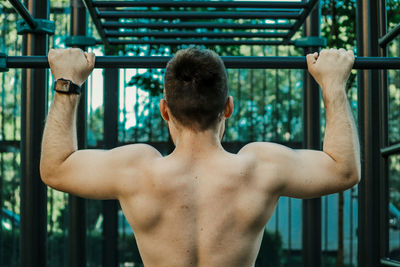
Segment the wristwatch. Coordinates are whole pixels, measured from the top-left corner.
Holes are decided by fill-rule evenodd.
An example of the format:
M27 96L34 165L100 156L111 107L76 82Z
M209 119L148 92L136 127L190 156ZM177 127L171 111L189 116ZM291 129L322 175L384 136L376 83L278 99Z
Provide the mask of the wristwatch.
M81 87L73 83L72 81L61 78L57 80L56 80L54 84L54 90L57 92L65 94L80 94L81 92Z

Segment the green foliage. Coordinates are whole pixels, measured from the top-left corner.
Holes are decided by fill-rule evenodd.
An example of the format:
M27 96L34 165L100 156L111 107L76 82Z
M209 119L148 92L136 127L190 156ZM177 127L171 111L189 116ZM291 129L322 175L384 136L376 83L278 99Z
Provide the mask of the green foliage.
M50 234L56 232L60 233L66 230L68 226L68 195L65 193L49 188L48 187L47 194L48 199L47 204L48 221L47 219L47 229Z
M388 125L389 143L393 144L400 141L400 80L400 70L388 70L388 92L389 96L388 103L389 109L388 116L389 121ZM400 57L400 36L390 43L388 49L388 56L395 57ZM399 14L400 12L400 6L399 8Z
M50 6L53 7L68 7L70 5L70 1L68 0L50 0Z
M102 140L103 139L104 117L104 109L103 107L99 107L90 114L89 115L88 125L87 134L88 145L91 146L96 146L98 141Z
M344 0L340 1L330 0L324 0L320 2L321 6L321 11L323 23L321 25L321 35L327 39L327 46L330 47L352 49L356 46L356 30L355 26L356 16L356 0Z
M400 23L400 0L386 0L386 5L387 15L386 15L388 23L388 28L389 30L396 25Z
M157 74L154 74L154 70L149 70L142 74L136 75L132 77L128 84L128 86L135 86L139 88L146 88L147 91L149 91L151 96L158 96L162 94L163 90L163 85L162 81L157 78L163 76L164 70L161 70L157 71Z
M118 55L122 53L124 51L125 47L124 45L108 45L110 46L105 46L104 51L105 49L105 54L108 55Z

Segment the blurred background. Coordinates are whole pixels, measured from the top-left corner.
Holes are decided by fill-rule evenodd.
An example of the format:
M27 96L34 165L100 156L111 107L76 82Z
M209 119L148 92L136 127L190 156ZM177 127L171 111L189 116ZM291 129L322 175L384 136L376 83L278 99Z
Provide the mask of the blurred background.
M301 148L303 137L303 70L264 70L228 69L229 88L235 104L234 114L228 121L223 144L227 150L235 152L248 142L257 141L268 141L277 142L293 148ZM20 266L20 197L21 85L22 69L11 69L0 74L0 267ZM159 113L158 104L162 96L164 69L119 69L119 100L118 145L142 142L154 145L162 154L168 154L174 149L169 137L168 130ZM322 197L322 266L357 266L357 187L341 193ZM276 211L267 226L258 261L258 266L299 266L302 262L302 200L282 197L279 201ZM48 188L47 193L47 266L68 266L68 232L69 222L68 195ZM355 30L356 0L337 1L331 0L321 0L320 4L321 10L321 35L327 39L328 47L355 49L356 45ZM89 148L104 148L104 105L103 80L104 70L96 68L87 81L87 143ZM389 237L388 244L391 257L400 261L400 155L389 157L389 220L388 225ZM86 207L86 248L87 266L100 266L102 250L102 229L103 218L101 201L88 200ZM6 0L0 3L0 51L11 55L22 55L22 36L16 34L16 22L19 18ZM303 50L292 46L243 46L205 46L213 49L222 56L303 56ZM388 133L390 145L400 142L400 70L388 70L387 75L388 79L389 109ZM136 244L134 235L120 209L118 215L118 256L119 266L143 266ZM89 48L98 56L105 55L159 56L170 55L186 45L132 45L115 46L107 52L101 45ZM50 37L50 47L57 48L65 47L65 38L70 33L70 2L51 0L50 19L56 23L55 35ZM386 0L388 30L400 23L400 0ZM353 71L348 86L348 97L356 119L357 115L357 74ZM398 37L388 45L388 56L400 57L400 38ZM88 25L89 35L100 38L89 17ZM324 132L324 109L321 101L321 134ZM49 89L49 106L54 92ZM53 81L49 73L50 89Z

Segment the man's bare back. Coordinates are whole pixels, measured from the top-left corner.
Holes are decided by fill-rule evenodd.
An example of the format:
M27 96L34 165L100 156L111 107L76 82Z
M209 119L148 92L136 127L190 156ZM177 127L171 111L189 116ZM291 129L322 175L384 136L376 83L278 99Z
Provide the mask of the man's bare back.
M140 144L125 146L106 151L98 150L76 150L75 119L78 96L57 93L46 124L43 140L41 163L42 181L58 190L93 199L118 199L125 215L135 233L140 253L146 267L169 266L253 266L259 249L265 226L274 211L280 196L303 198L316 197L345 190L359 182L360 176L358 139L353 119L346 98L344 87L354 58L352 54L343 50L331 50L308 56L309 70L321 86L326 107L327 121L323 151L305 150L293 150L277 144L262 142L248 144L235 155L224 151L220 143L224 132L225 120L231 116L233 109L232 97L228 98L221 118L215 127L199 131L183 127L174 117L168 105L174 106L172 102L160 101L160 111L169 128L173 140L176 146L172 154L164 157L156 150L148 145ZM78 49L50 51L49 60L54 78L66 78L81 85L93 67L95 55L85 54ZM65 63L66 58L71 64Z
M232 266L244 267L253 265L258 252L265 224L272 215L278 199L272 188L273 184L266 181L275 178L267 174L263 182L257 178L254 172L256 162L251 156L241 153L237 155L228 153L219 148L207 151L207 157L201 157L197 154L185 157L176 153L163 158L154 151L154 158L142 163L143 175L138 184L132 185L132 190L128 184L125 192L119 199L125 215L134 231L143 260L149 266Z

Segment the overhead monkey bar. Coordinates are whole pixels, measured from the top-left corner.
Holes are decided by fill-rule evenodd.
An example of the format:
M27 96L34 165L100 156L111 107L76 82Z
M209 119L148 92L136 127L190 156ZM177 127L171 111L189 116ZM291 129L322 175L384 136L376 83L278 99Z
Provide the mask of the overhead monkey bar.
M307 69L306 57L255 57L233 56L227 56L225 57L221 57L227 68L260 69ZM95 68L165 68L167 63L172 58L161 56L143 57L121 56L101 56L96 57ZM353 69L400 69L400 57L356 57ZM48 60L46 56L10 56L6 58L6 68L49 68Z
M193 37L202 38L206 37L221 38L241 37L250 38L283 38L288 34L284 32L259 32L255 33L251 32L202 32L176 31L172 32L160 31L149 31L145 32L131 31L123 31L125 32L106 30L105 32L106 36L111 37L153 37L182 38Z
M253 40L243 39L239 40L225 39L172 39L174 38L166 39L152 39L148 40L144 39L125 39L109 38L109 44L114 45L126 44L157 45L222 45L220 46L229 45L277 45L283 42L280 40ZM294 41L290 41L291 45Z
M182 40L181 44L228 45L291 45L295 44L292 39L318 2L318 0L301 1L297 2L285 1L274 2L264 1L186 1L152 0L146 1L142 0L130 1L103 1L83 0L102 39L102 43L106 45L141 44L179 45L173 33L135 32L126 32L125 29L200 29L242 29L247 30L254 29L260 30L265 29L280 30L285 29L289 31L265 35L261 32L250 32L254 35L241 32L237 33L231 32L204 32L214 37L221 36L234 38L236 34L243 35L243 38L253 38L258 36L262 38L283 38L278 40L236 40L241 42L239 43L234 40L215 40L207 39L200 40L194 39ZM168 38L163 40L147 39L113 39L113 37L141 37L146 36L161 37L161 34ZM259 19L264 21L259 23L241 22L235 23L231 19ZM266 19L286 19L286 23L266 23ZM180 21L180 19L201 20L218 19L218 22ZM197 36L198 32L176 34L190 36ZM142 7L150 7L155 8L148 11L143 11ZM215 10L215 8L230 8L225 11ZM189 8L185 11L179 8ZM113 29L114 31L108 31L104 29ZM167 10L160 11L159 7ZM190 8L203 8L200 10ZM125 17L125 21L119 21ZM161 19L170 21L159 21Z
M140 28L147 29L265 29L286 30L290 29L295 25L288 23L260 23L256 24L252 23L226 23L204 22L179 22L175 23L161 22L147 22L149 23L141 22L126 22L106 21L101 25L105 28L113 29L117 28L132 29L136 29Z
M176 18L185 19L297 19L301 16L299 12L273 12L269 11L259 12L261 11L253 12L225 11L101 11L97 13L99 18L140 18L163 19L178 19Z
M93 6L101 8L112 7L178 7L200 7L223 8L287 8L296 8L294 9L308 8L307 3L302 2L280 1L275 2L259 1L181 1L159 0L140 0L138 1L93 1Z

